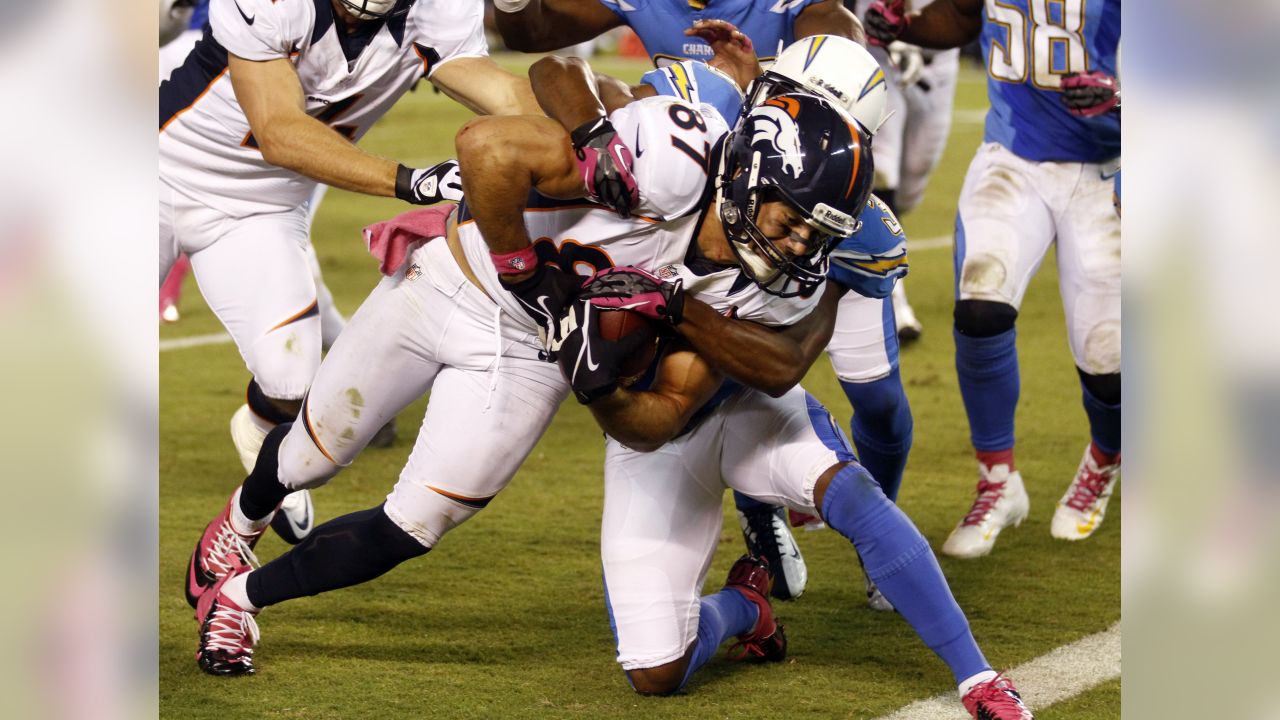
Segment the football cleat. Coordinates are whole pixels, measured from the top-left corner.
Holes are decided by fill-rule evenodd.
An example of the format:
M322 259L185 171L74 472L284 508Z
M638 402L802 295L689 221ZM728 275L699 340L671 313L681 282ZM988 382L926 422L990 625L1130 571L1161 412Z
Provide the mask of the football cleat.
M1051 526L1052 537L1067 540L1081 540L1089 537L1098 527L1102 521L1120 471L1119 459L1112 465L1100 466L1095 459L1090 445L1086 447L1083 458L1073 481L1057 505Z
M734 589L758 607L759 616L752 630L737 636L737 642L727 651L731 659L740 660L778 662L786 657L787 643L783 625L776 621L768 598L770 582L769 565L767 559L745 554L731 567L725 587Z
M884 612L894 612L897 610L890 601L884 596L876 585L870 578L866 578L865 583L866 593L869 607L874 610Z
M314 527L314 510L311 498L308 490L300 490L291 493L285 497L272 520L270 525L277 535L290 544L298 544L308 536Z
M1000 532L1009 525L1018 526L1029 515L1029 501L1020 474L1016 471L1010 471L1008 465L1001 464L990 468L980 463L979 468L980 477L977 487L977 495L969 511L948 537L942 548L944 554L958 558L974 558L986 555L991 551Z
M221 591L227 580L236 575L248 571L248 567L240 566L235 572L222 578L201 597L196 609L196 617L200 624L199 633L200 639L196 657L199 666L204 672L215 675L234 675L251 674L255 671L252 660L253 650L260 637L254 613L239 606Z
M233 495L219 515L207 525L189 560L185 592L187 601L193 608L198 606L199 600L214 586L224 578L234 574L239 567L255 567L259 564L252 550L262 532L246 535L236 532L232 525L230 517Z
M807 567L789 527L784 508L762 505L746 512L737 511L749 555L766 559L773 574L772 597L784 600L795 599L801 596L807 583Z
M172 302L161 302L160 319L166 323L177 323L180 319L180 313L176 305Z
M963 705L975 720L1033 720L1033 715L1023 702L1012 682L1006 677L998 675L991 680L975 685L962 699Z
M895 286L891 296L895 320L896 330L900 344L907 344L919 339L923 333L923 328L907 298L903 284L899 282Z
M233 413L230 423L230 432L233 443L246 473L252 472L262 445L268 432L262 429L254 420L250 408L247 403L242 405Z

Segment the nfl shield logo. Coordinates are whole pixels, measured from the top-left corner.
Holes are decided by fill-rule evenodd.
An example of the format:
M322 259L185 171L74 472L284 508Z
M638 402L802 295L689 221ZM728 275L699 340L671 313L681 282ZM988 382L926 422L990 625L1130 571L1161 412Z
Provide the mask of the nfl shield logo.
M405 271L405 280L412 281L418 278L421 274L421 267L417 264L413 264Z
M510 267L517 271L524 271L526 268L526 264L523 258L517 257L509 260L508 263Z
M667 265L658 269L656 272L657 277L664 280L668 280L677 277L678 273L674 265Z

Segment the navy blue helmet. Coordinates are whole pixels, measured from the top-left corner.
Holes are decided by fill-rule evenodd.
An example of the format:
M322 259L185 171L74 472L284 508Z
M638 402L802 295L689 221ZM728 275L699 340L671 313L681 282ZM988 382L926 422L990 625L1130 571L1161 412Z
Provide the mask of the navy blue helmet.
M849 115L818 96L792 92L772 98L745 113L727 141L718 181L720 217L731 247L747 275L769 293L786 297L812 292L825 278L829 253L835 242L857 232L859 215L871 194L874 171L869 136ZM812 229L804 254L790 257L765 236L756 223L762 203L773 200L786 201Z

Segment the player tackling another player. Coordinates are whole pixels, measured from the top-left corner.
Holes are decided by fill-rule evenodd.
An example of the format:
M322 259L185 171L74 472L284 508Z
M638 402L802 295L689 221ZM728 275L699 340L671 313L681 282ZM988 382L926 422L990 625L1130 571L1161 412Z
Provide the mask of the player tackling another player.
M737 635L750 654L774 658L785 652L785 638L772 619L758 560L737 564L725 591L702 601L696 596L720 523L719 500L726 482L762 499L820 512L830 525L855 541L871 575L921 636L951 666L970 712L1001 718L1029 718L1010 685L985 663L925 541L853 457L829 416L798 387L774 397L725 383L695 351L670 348L648 392L616 389L618 350L590 333L601 306L577 298L585 279L565 269L596 272L620 265L643 267L681 284L658 283L646 292L649 310L677 328L688 318L730 311L739 319L782 328L804 319L819 302L832 243L853 233L869 194L872 169L868 137L851 117L814 96L783 94L753 108L733 135L718 114L669 98L647 98L611 114L618 135L634 139L634 202L628 217L581 198L587 190L567 134L550 119L524 117L477 120L460 131L457 144L467 198L456 235L424 228L428 241L372 293L323 362L297 421L270 431L255 468L196 546L191 568L217 576L212 586L189 585L201 624L200 665L213 673L251 672L257 612L268 605L366 581L430 550L443 534L481 510L505 486L551 419L570 383L539 355L558 353L577 393L610 431L603 552L611 610L619 628L619 656L639 691L673 691L729 637ZM244 551L288 491L323 484L354 458L384 415L394 414L429 389L432 397L413 454L384 505L323 523L304 542L260 569L249 570ZM666 490L640 522L677 527L680 540L658 546L629 534L632 502L649 495L634 483L651 471ZM670 466L668 443L701 408L703 419L684 436L693 457L720 458L691 473ZM670 586L655 585L648 561L632 562L616 551L638 549L670 569ZM635 609L655 599L666 611L650 625ZM224 543L235 516L253 524ZM753 406L781 424L749 422ZM428 212L423 227L441 218Z

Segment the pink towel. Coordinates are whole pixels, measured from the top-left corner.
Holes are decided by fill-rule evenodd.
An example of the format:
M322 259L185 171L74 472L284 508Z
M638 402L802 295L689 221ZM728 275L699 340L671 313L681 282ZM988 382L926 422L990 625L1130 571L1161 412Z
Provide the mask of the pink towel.
M433 207L408 211L388 220L364 227L363 234L368 250L379 262L379 269L384 275L393 276L404 263L410 251L420 243L435 238L445 236L449 216L457 206L453 204L444 204Z

